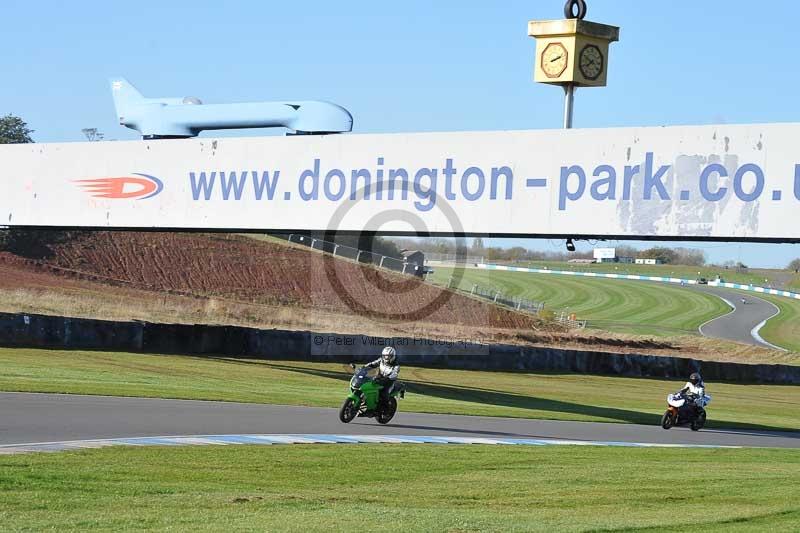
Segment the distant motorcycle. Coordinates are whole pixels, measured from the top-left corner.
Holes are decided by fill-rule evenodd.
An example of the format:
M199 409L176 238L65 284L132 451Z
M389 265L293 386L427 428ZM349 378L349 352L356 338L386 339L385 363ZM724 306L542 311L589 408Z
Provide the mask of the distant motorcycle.
M689 424L692 431L698 431L705 426L707 415L705 409L706 405L711 401L710 395L704 395L700 397L683 393L676 393L667 395L668 408L662 417L661 424L662 428L667 430L675 426L679 426Z
M372 379L369 375L369 367L358 368L351 363L351 368L355 371L350 383L351 393L345 400L340 409L339 416L341 422L349 423L356 417L373 417L381 424L387 424L395 415L397 408L397 397L404 398L405 392L405 386L397 380L389 394L388 402L380 403L380 392L383 386Z

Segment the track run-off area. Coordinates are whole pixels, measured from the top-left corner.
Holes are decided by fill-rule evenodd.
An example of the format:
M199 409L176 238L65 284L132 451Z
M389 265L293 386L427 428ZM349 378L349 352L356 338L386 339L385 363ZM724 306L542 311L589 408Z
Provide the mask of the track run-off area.
M158 436L150 445L213 444L213 436L256 435L266 444L294 441L299 442L369 442L371 438L384 437L417 442L442 443L481 439L486 443L542 444L708 446L800 448L800 432L708 429L696 432L681 427L666 431L657 426L450 415L399 412L390 424L383 426L370 419L357 419L348 425L339 422L336 409L218 402L52 394L0 393L0 453L99 447L97 439L126 439L116 444L143 445L149 442L132 440ZM233 438L228 444L247 443L249 439ZM171 442L170 437L182 438ZM269 440L270 435L281 437Z

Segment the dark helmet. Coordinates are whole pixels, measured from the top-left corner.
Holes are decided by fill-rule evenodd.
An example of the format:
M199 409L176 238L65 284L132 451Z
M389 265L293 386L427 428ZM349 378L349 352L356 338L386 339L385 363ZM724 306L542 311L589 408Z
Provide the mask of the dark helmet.
M702 381L701 375L699 373L695 372L696 373L692 373L689 377L689 381L695 386L701 383Z
M391 365L395 364L396 360L396 352L395 348L391 347L385 347L382 351L381 357L384 363Z

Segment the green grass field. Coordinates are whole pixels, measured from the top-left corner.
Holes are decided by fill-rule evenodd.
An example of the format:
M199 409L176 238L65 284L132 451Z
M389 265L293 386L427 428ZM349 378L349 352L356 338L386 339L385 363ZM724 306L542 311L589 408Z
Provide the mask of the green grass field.
M704 322L727 313L730 309L722 300L711 295L653 282L639 282L516 272L465 269L459 286L462 290L470 291L474 283L484 287L497 289L510 296L545 302L547 310L574 312L579 319L589 320L589 327L625 333L656 335L698 333L698 327ZM445 286L453 273L453 268L437 267L429 281Z
M709 280L713 280L720 276L727 282L766 286L770 285L779 286L783 285L800 287L800 276L791 271L781 270L768 270L754 269L738 272L734 269L728 269L709 266L659 265L645 265L604 263L596 264L582 264L548 261L512 263L516 266L533 268L546 268L553 270L644 275L649 276L672 277L684 279L692 279L705 278ZM785 283L788 278L789 282Z
M347 394L350 371L346 365L274 361L237 360L179 356L1 348L0 356L0 390L215 400L338 408ZM665 396L681 387L685 380L638 379L590 375L467 371L402 367L400 378L408 384L409 392L400 405L401 411L606 422L657 424L665 407ZM709 410L709 427L729 427L800 430L800 387L709 383L709 391L714 398Z
M800 455L794 450L695 450L580 447L542 447L419 445L280 445L170 448L120 448L0 457L0 529L7 531L346 531L598 531L685 530L709 532L769 531L797 531L800 518Z

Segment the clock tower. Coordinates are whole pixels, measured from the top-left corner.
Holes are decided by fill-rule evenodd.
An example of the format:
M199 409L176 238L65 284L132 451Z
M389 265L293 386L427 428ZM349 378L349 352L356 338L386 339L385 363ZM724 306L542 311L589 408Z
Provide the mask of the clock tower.
M609 44L619 40L619 28L578 19L545 21L530 21L528 27L528 35L536 38L536 61L534 77L536 82L563 85L568 83L580 87L599 87L606 86Z
M568 0L564 8L565 20L530 21L528 25L528 35L536 39L536 55L533 79L537 82L562 86L565 91L565 104L564 127L571 128L574 93L576 87L604 87L607 81L609 44L619 40L619 27L584 20L587 8L585 0Z

